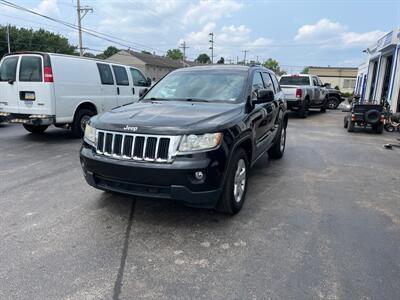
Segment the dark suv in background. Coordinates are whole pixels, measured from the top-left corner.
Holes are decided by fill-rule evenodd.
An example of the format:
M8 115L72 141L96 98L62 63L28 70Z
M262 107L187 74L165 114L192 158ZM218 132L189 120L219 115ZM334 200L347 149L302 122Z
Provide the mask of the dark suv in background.
M267 152L271 158L281 158L285 150L287 119L286 103L275 74L264 67L228 66L207 66L180 69L170 73L149 90L138 102L122 106L92 118L88 124L80 154L82 167L87 182L98 189L140 196L173 199L181 201L190 206L216 208L226 213L235 214L242 208L248 186L248 169Z

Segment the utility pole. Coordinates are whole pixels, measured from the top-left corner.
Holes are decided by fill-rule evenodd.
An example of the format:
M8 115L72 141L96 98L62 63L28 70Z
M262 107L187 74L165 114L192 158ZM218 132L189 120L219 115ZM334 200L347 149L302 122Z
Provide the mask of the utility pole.
M256 59L257 64L259 64L259 56L257 54Z
M239 62L239 56L237 56L236 63L238 66Z
M186 60L186 49L190 47L186 46L186 42L184 41L183 41L180 46L179 48L183 49L183 62L187 61Z
M244 58L243 65L246 65L246 56L248 51L249 53L249 50L244 50L241 52L244 52Z
M87 6L81 7L80 4L80 0L77 0L77 8L78 24L79 42L79 48L80 56L83 56L83 52L84 48L83 49L82 35L81 22L88 12L93 12L93 8Z
M209 32L210 39L209 41L211 46L209 48L211 51L211 62L213 65L214 53L214 34L212 31L210 34Z
M8 53L12 52L11 51L10 48L11 50L10 43L10 26L11 25L7 24L7 39L8 49Z

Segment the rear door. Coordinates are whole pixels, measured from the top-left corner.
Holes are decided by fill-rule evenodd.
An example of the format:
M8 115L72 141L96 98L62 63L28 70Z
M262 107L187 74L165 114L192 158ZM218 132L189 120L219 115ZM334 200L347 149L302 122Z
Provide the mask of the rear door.
M1 61L0 70L0 111L12 113L19 113L19 98L18 93L17 70L19 56L7 56Z
M42 55L28 54L30 55L21 55L19 64L18 81L19 112L22 114L40 114L53 115L55 114L53 102L54 96L54 91L53 80L47 81L44 80L44 64Z
M134 96L135 101L137 101L139 98L140 92L144 89L148 87L147 81L143 74L137 69L133 68L130 68L130 73L132 78L133 84L133 89L132 89Z
M101 104L102 111L107 111L117 106L118 106L117 97L117 89L112 71L110 65L105 63L97 63L97 67L99 72L100 78L101 89L102 97L102 106Z
M130 83L126 67L113 65L112 67L114 72L115 77L117 86L117 99L118 105L123 105L134 101L134 91L132 83L131 85Z
M264 83L266 89L269 89L273 91L275 96L275 100L271 102L266 103L265 107L267 111L267 127L268 139L271 143L275 132L277 128L275 126L275 121L277 118L278 108L279 110L278 101L278 97L283 97L283 95L277 95L278 87L276 89L275 87L272 80L271 75L267 72L263 72L262 75Z

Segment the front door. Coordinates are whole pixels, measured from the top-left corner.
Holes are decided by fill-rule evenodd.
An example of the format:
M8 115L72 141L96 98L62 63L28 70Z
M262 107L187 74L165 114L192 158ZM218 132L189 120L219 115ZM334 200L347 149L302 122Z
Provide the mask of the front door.
M118 105L122 105L133 102L135 98L135 92L132 84L130 84L126 67L113 65L113 69L116 80L117 88L117 99Z
M139 98L140 92L148 87L147 81L143 74L137 69L133 68L130 68L130 72L132 79L133 84L134 98L136 102Z
M13 113L19 113L19 98L18 93L17 70L19 56L8 56L3 59L0 66L0 111L8 112Z

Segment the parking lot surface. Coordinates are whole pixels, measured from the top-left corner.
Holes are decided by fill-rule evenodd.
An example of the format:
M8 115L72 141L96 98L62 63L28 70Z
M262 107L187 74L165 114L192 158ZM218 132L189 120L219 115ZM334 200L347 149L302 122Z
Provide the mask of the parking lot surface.
M266 156L257 163L251 172L247 197L243 210L232 218L210 210L192 209L166 200L152 200L114 195L91 188L84 182L78 155L81 141L73 138L68 131L52 128L41 136L30 135L20 125L0 125L0 299L280 299L400 299L400 150L384 150L382 144L395 141L396 134L347 133L342 124L343 112L331 111L325 114L312 113L307 120L290 116L286 152L282 160L272 161Z

